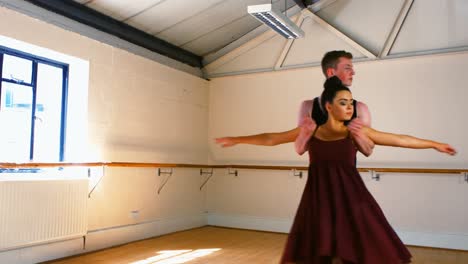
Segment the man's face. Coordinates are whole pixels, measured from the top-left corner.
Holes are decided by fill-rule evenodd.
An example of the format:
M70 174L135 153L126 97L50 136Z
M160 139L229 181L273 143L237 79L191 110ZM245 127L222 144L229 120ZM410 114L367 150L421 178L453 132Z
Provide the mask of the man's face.
M346 57L341 57L335 69L332 70L334 76L336 76L342 81L343 85L347 86L351 86L352 85L353 77L355 73L353 68L352 59L344 58Z

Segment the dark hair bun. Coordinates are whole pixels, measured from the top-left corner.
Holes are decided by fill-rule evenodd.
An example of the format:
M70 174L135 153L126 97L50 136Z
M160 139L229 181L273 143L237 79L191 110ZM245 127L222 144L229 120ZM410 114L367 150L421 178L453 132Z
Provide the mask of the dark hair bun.
M336 76L331 76L333 77L328 78L324 84L324 88L327 90L336 90L341 87L343 86L343 85L340 79Z

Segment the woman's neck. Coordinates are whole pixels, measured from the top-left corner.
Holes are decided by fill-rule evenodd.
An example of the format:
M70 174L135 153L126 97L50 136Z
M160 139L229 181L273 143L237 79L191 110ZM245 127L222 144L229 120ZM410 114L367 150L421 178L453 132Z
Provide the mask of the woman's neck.
M347 136L348 134L348 130L343 121L339 121L332 119L329 118L325 124L323 124L317 132L318 138L324 140L331 140L340 139Z
M325 129L331 132L333 131L334 132L338 133L347 131L347 127L345 125L343 121L339 121L331 118L329 118L325 124L323 126Z

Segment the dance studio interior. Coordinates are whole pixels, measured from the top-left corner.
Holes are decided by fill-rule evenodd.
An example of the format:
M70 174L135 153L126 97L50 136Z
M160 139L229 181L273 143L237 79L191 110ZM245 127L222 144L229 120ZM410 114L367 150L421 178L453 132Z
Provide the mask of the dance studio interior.
M315 260L297 259L284 262L285 248L305 188L314 159L296 152L294 140L303 127L300 109L303 102L321 96L327 77L321 68L323 56L331 51L345 51L352 54L350 90L354 101L365 103L370 112L372 130L416 137L449 144L456 150L456 155L448 155L424 146L417 149L393 147L376 140L370 156L357 151L353 169L359 172L356 179L377 203L397 237L410 251L412 264L464 264L468 263L468 72L468 1L459 0L122 0L0 0L0 123L0 264L50 263L55 264L228 264L247 263L260 264L293 263L393 264L410 262L388 258L376 245L383 241L363 219L357 236L368 243L339 243L349 233L338 233L340 222L335 220L329 247L314 238L303 238L297 248L309 247L306 255L316 256ZM292 134L291 140L258 143L247 141L230 144L220 141ZM313 221L303 227L321 233L321 227ZM357 257L347 257L342 247L354 248ZM378 262L364 255L382 255ZM316 212L325 213L319 199ZM326 191L315 188L312 197ZM348 139L357 146L350 130ZM364 124L359 133L370 130Z

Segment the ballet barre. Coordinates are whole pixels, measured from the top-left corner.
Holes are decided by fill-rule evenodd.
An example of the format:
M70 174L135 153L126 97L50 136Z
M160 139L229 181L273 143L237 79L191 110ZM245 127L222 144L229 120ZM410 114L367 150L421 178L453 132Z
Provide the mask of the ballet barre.
M104 172L105 167L145 168L158 168L158 176L165 175L169 175L164 181L158 189L158 195L169 180L173 173L172 168L195 168L200 169L200 176L209 175L198 189L202 190L203 188L214 174L213 169L227 169L229 175L233 175L237 177L239 169L260 170L285 170L292 171L294 176L302 178L303 172L309 169L305 166L286 166L252 165L235 165L231 164L227 165L190 164L176 163L152 163L130 162L94 162L72 163L63 162L49 163L35 163L0 163L0 169L18 169L32 168L37 169L46 168L83 167L88 167L88 177L91 177L90 167L102 167ZM361 167L356 169L360 172L369 172L372 180L379 181L382 173L404 173L427 174L441 174L462 175L464 182L468 183L468 169L440 169L418 168L373 168ZM102 176L89 194L89 198L101 180ZM169 168L171 170L162 170ZM202 169L210 169L207 171Z

